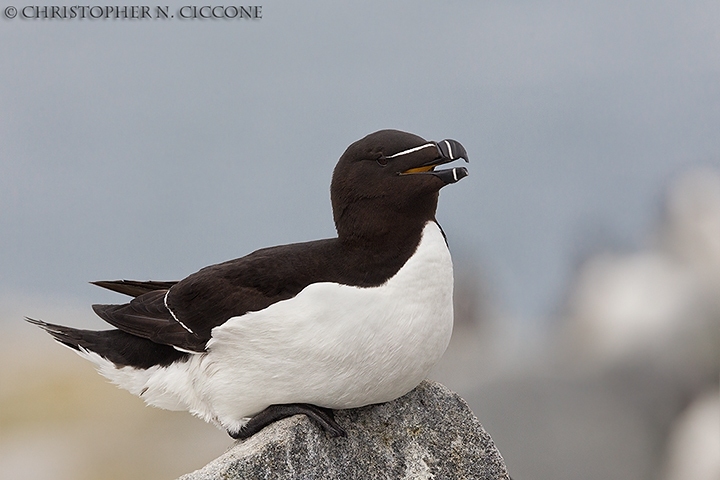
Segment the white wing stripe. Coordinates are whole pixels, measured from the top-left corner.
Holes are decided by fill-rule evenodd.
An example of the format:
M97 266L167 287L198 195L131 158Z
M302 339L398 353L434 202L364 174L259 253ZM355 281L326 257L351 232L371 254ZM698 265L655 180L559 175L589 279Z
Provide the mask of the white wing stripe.
M178 319L174 313L170 308L167 303L167 298L169 293L169 289L164 297L164 303L166 307L175 321L179 323L182 327L188 331L189 333L194 334L194 332L182 322Z

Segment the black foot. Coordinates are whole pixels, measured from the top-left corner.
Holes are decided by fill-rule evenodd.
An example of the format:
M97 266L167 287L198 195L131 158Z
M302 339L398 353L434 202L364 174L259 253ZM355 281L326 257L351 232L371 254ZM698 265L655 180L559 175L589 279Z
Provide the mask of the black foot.
M228 431L228 433L232 438L244 440L257 433L265 427L281 419L300 414L304 414L316 423L333 437L345 437L346 433L342 427L334 420L334 412L330 409L308 404L281 404L270 406L250 419L248 423L238 432L235 433Z

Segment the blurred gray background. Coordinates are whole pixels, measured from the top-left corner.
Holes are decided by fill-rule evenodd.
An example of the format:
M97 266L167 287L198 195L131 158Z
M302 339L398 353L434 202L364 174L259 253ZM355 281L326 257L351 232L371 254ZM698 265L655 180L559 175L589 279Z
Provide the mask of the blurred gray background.
M0 393L0 478L170 478L201 466L230 445L224 434L184 416L144 409L139 400L112 389L83 362L22 322L23 315L104 329L88 305L122 300L87 283L101 279L177 280L206 265L241 256L261 247L334 236L328 189L333 166L348 144L377 129L398 128L431 139L455 138L470 152L470 177L442 191L438 219L448 235L456 266L456 337L434 376L463 395L497 443L515 480L622 478L720 478L720 433L697 426L698 436L683 441L682 419L692 417L692 405L708 405L696 425L711 425L716 411L720 305L720 3L711 1L623 2L268 2L258 20L54 20L0 19L0 324L6 368ZM708 458L708 477L687 476L682 456Z

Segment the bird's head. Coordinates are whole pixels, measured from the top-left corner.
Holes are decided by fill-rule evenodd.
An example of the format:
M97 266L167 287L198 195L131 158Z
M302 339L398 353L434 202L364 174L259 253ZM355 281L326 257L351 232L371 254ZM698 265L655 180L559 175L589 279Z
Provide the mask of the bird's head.
M440 189L446 185L455 183L469 174L463 166L439 170L435 168L461 158L468 162L468 156L463 146L455 140L427 141L416 135L395 130L382 130L366 136L349 146L339 160L334 170L331 188L331 196L334 219L340 238L356 235L383 235L389 230L396 228L399 223L413 223L421 226L429 220L434 219Z

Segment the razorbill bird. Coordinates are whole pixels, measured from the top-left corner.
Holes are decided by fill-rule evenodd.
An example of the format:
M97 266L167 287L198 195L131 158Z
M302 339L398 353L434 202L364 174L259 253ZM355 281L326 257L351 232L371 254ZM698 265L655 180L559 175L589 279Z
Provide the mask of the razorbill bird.
M468 175L466 167L436 170L437 166L468 157L462 145L453 139L434 142L398 130L381 130L350 145L336 164L331 183L331 199L337 238L264 248L238 259L206 267L178 282L134 281L101 281L94 284L135 298L123 305L93 305L94 312L116 329L101 331L81 330L28 319L95 364L102 375L156 407L187 411L226 430L234 438L247 438L276 420L299 413L308 415L333 437L346 434L334 419L332 409L345 409L390 401L403 395L418 385L447 348L453 325L453 267L444 234L435 219L439 189Z

